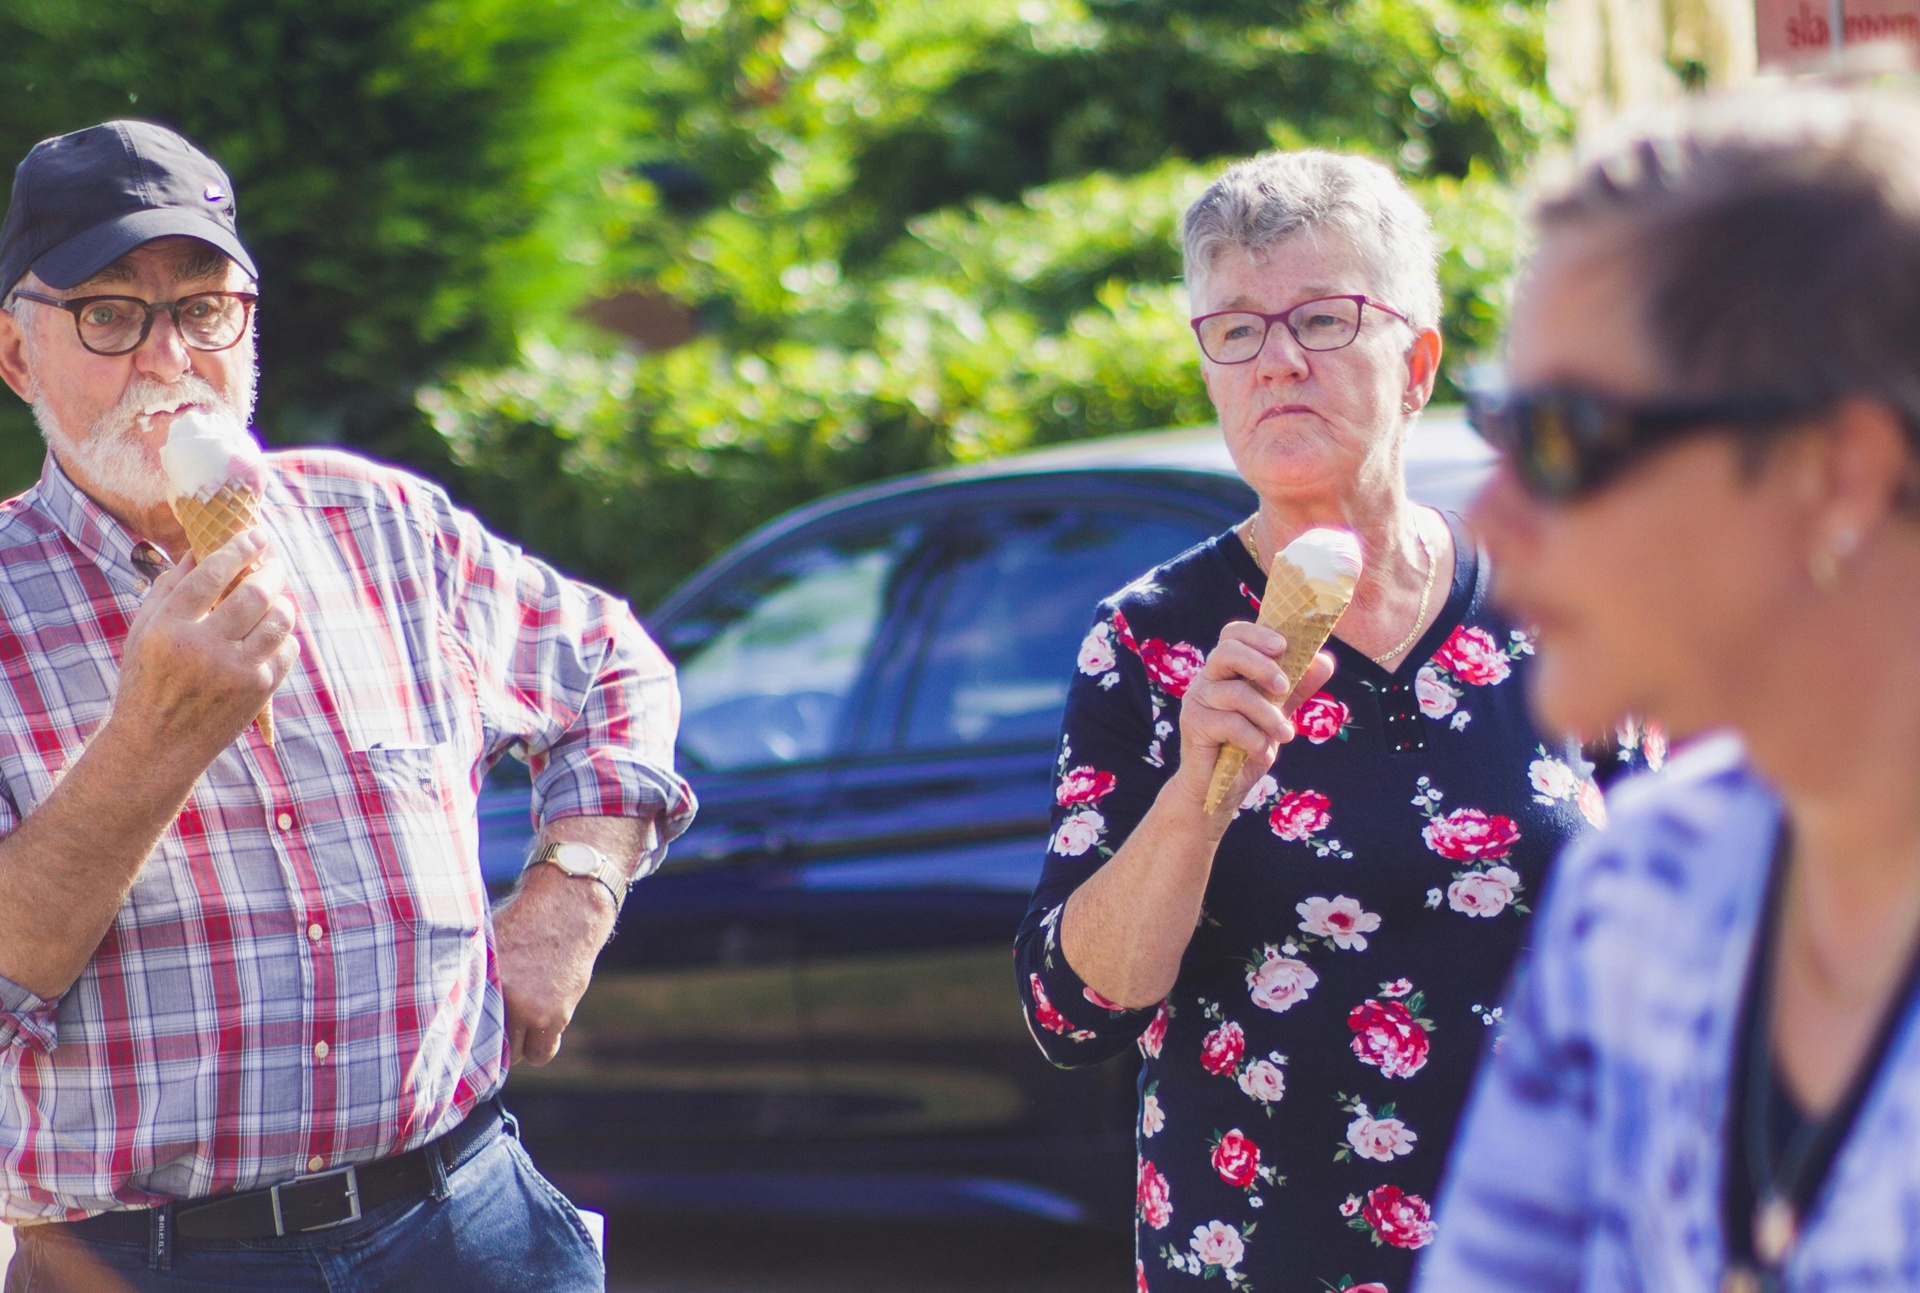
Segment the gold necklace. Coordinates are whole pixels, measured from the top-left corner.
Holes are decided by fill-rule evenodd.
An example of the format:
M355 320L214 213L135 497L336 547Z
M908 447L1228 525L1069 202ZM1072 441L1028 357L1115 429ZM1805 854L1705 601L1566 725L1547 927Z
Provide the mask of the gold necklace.
M1368 656L1377 664L1388 668L1388 662L1412 646L1423 629L1435 577L1437 566L1416 514L1416 538L1428 567L1420 598L1419 607L1410 632L1395 647L1380 655ZM1236 531L1257 565L1264 566L1258 544L1258 532L1260 514L1256 511Z
M1429 601L1437 569L1437 565L1416 514L1416 538L1428 567L1420 598L1419 607L1409 632L1396 646L1382 654L1369 657L1384 668L1389 667L1389 662L1412 646L1423 629L1429 605Z

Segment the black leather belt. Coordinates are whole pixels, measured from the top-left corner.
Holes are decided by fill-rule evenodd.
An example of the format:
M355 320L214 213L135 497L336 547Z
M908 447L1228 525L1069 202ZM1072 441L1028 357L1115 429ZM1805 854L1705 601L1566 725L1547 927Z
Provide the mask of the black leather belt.
M428 1155L438 1155L449 1175L485 1146L504 1124L505 1112L497 1097L478 1106L455 1129L417 1149L365 1164L300 1176L274 1186L216 1198L174 1203L170 1207L174 1241L255 1240L319 1231L346 1224L387 1203L410 1196L423 1198L434 1188L435 1176ZM105 1212L76 1222L46 1223L46 1232L95 1241L147 1245L151 1239L155 1208Z

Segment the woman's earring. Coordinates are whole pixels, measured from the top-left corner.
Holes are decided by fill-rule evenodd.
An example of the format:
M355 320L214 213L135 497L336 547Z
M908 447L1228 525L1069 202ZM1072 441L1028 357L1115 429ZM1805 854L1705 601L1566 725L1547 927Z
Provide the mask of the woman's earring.
M1858 532L1850 527L1836 532L1828 545L1814 553L1809 560L1809 573L1816 586L1822 591L1831 592L1840 584L1843 561L1857 549L1860 539Z

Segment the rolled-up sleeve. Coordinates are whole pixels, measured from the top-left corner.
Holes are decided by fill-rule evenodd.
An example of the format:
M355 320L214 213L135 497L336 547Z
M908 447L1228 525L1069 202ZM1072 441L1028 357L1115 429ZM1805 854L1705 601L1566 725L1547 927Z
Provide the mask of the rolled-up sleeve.
M621 599L570 579L491 533L435 489L427 524L432 528L440 595L457 648L473 662L490 759L511 751L525 758L533 771L533 813L537 826L572 815L651 819L656 842L635 873L644 876L658 865L669 842L687 829L697 808L693 792L672 766L680 706L673 666Z
M24 1047L32 1051L43 1053L52 1051L58 1044L56 1016L58 1001L44 999L0 974L0 1047Z

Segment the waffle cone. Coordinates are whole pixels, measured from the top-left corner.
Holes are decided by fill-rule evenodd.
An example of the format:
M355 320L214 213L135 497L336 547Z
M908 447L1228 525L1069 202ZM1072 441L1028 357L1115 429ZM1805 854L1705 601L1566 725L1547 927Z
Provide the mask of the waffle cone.
M259 514L259 497L252 491L228 485L207 498L174 497L171 501L172 510L185 531L192 553L197 561L204 560L227 542L255 525ZM270 700L254 720L266 744L271 747L276 739Z
M1257 622L1280 633L1288 643L1278 663L1288 681L1296 686L1317 653L1321 650L1351 600L1356 580L1339 583L1310 579L1282 553L1275 557L1263 598ZM1203 807L1209 816L1221 806L1245 764L1247 753L1233 745L1220 748Z

